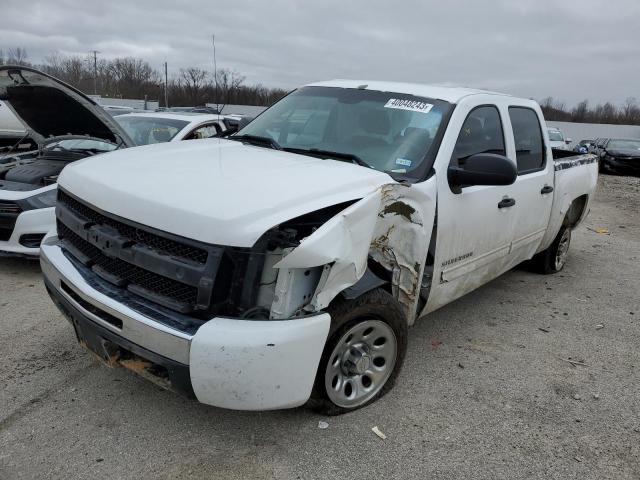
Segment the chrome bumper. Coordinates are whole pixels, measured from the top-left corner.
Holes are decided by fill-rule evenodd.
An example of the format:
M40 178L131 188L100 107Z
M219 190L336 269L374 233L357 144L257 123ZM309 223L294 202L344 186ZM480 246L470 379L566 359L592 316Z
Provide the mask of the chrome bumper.
M60 295L90 320L133 343L167 358L188 365L190 353L190 343L193 336L166 326L118 302L92 287L79 272L65 255L58 243L57 235L45 238L41 246L40 260L42 271L48 283ZM84 307L89 304L122 321L122 328L117 327L101 318ZM86 304L82 305L68 293L69 289Z

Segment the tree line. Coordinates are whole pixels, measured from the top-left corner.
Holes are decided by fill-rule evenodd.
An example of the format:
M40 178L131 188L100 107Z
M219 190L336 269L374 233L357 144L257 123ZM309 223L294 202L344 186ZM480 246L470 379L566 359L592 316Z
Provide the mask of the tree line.
M636 98L630 96L620 107L608 102L590 107L588 100L584 100L579 103L573 108L567 108L563 102L556 100L551 97L548 97L539 102L546 120L584 123L611 124L640 125L640 106Z
M95 58L90 56L51 54L40 64L30 64L27 52L22 46L4 51L0 48L0 65L7 64L30 65L66 82L88 94L96 93L105 97L157 100L164 106L164 74L154 68L143 59L131 57L108 59ZM269 106L287 93L284 89L266 87L260 84L246 84L244 76L234 70L224 68L218 69L215 76L209 71L195 67L181 69L168 80L167 87L169 106L197 106L209 103L222 105L235 104ZM635 98L628 98L621 107L608 102L591 106L586 99L570 109L564 103L549 96L539 102L547 120L574 122L640 125L640 106Z
M160 72L143 59L131 57L108 59L96 58L92 55L83 56L54 53L46 57L42 63L36 64L29 61L25 48L17 47L4 51L0 48L0 65L6 64L31 66L51 75L69 84L87 94L98 94L104 97L158 100L161 106L165 106L164 101L165 78L164 72ZM209 71L194 67L180 69L180 71L168 78L167 86L168 102L170 106L199 106L209 102L220 105L233 104L268 106L284 96L288 91L278 88L271 88L258 84L246 84L245 77L236 71L226 68L218 69L215 76Z

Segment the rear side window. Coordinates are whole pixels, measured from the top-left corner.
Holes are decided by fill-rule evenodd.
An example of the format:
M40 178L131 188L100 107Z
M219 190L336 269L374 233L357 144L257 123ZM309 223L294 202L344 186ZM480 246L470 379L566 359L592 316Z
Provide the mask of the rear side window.
M489 153L502 155L506 155L503 130L498 109L494 106L482 106L476 108L469 113L462 127L457 140L450 164L458 166L463 165L470 156L480 153Z
M534 110L523 107L509 107L509 114L513 130L516 153L516 157L518 174L524 174L542 169L545 164L545 153L542 132L537 114Z

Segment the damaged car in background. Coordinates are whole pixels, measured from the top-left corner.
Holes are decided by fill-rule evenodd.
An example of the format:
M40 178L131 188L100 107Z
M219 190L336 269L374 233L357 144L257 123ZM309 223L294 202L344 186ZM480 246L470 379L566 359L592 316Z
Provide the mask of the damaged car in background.
M92 100L77 90L48 75L33 69L21 66L1 66L0 71L0 100L24 126L25 136L35 142L37 148L25 153L19 153L14 149L0 156L0 256L21 256L37 258L42 237L55 225L54 207L56 199L56 182L61 171L69 164L78 160L116 149L135 145L114 119Z
M10 109L12 116L24 124L24 131L18 139L12 138L12 145L1 150L0 161L0 256L18 256L37 258L43 236L55 226L54 206L56 199L56 185L59 174L67 165L81 159L123 148L158 143L207 138L222 134L227 130L229 122L224 116L193 113L130 113L114 117L92 100L77 90L44 73L21 66L2 66L0 70L0 99L3 103L2 109ZM34 142L38 148L29 147Z
M552 150L541 108L534 101L478 90L383 82L332 81L300 87L227 139L148 146L105 154L102 161L88 160L68 167L60 176L55 228L42 242L41 264L48 293L72 325L79 342L111 366L124 366L165 387L194 396L201 402L223 408L253 410L280 409L308 404L329 415L347 412L373 402L393 387L405 356L410 326L419 318L473 290L526 260L542 274L560 272L566 262L572 231L587 214L597 180L597 157Z

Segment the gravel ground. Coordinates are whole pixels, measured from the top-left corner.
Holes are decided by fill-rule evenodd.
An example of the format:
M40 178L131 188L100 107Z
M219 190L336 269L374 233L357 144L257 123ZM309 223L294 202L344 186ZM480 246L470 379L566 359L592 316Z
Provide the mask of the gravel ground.
M262 413L232 412L205 406L160 389L122 369L106 369L76 344L72 329L56 310L44 291L37 264L0 258L0 478L241 478L387 478L490 479L551 478L610 479L640 478L640 298L640 178L603 176L589 218L574 234L568 265L560 275L541 276L517 269L418 322L412 330L405 366L394 391L372 406L341 417L325 418L304 409ZM370 429L377 425L388 437L380 440ZM610 236L594 232L600 227L609 228ZM318 421L328 421L328 429L318 429ZM567 358L585 365L572 365Z

